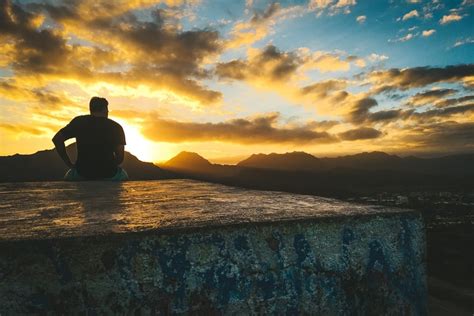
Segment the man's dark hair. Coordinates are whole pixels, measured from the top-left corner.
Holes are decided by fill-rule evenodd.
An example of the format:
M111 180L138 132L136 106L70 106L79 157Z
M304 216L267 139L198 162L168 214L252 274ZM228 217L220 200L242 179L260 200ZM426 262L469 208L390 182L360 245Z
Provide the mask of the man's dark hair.
M107 110L108 102L105 98L97 97L92 97L89 103L89 108L91 113L94 112L102 112L106 110Z

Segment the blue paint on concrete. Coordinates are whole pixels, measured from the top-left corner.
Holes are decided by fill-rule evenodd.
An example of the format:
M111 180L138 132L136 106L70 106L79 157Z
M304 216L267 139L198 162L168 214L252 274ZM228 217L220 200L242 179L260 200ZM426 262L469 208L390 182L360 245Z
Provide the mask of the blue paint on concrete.
M55 247L54 243L48 242L40 245L44 250L47 256L53 265L62 284L65 284L71 281L73 277L65 258L63 256L61 251Z
M377 218L351 221L350 226L345 222L301 222L297 224L275 223L257 226L227 227L168 234L147 234L98 238L91 241L84 239L51 242L43 241L39 247L28 243L18 246L0 243L0 274L5 279L0 285L0 313L11 314L55 312L72 308L79 313L98 314L168 313L235 314L339 314L343 315L362 314L425 314L426 290L423 257L423 235L419 232L421 219L412 215L400 215L381 220ZM11 267L27 262L30 255L38 258L34 265L23 265L20 270ZM8 289L4 284L15 284ZM11 293L13 287L18 293Z
M237 237L234 241L234 247L237 249L235 250L242 251L249 250L249 247L247 238L248 237L240 235L242 236L237 236Z

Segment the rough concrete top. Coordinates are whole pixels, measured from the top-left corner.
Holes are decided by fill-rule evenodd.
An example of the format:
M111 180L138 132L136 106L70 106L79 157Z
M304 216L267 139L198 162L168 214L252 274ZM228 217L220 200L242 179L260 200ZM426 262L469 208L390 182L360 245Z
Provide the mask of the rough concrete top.
M342 217L407 212L399 209L376 206L364 206L327 198L270 191L249 190L190 180L161 180L157 181L134 181L118 183L106 182L48 182L26 183L0 183L0 241L59 238L101 235L154 230L161 231L240 224Z

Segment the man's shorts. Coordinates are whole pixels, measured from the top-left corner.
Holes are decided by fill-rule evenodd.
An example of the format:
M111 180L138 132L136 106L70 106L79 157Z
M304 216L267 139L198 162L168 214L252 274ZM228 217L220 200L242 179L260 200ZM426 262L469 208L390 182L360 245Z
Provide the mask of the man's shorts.
M119 166L115 175L109 178L98 179L100 180L109 181L124 181L129 179L129 177L127 173L123 168L120 167ZM80 175L75 168L73 168L68 170L64 177L64 180L69 181L81 181L88 180Z

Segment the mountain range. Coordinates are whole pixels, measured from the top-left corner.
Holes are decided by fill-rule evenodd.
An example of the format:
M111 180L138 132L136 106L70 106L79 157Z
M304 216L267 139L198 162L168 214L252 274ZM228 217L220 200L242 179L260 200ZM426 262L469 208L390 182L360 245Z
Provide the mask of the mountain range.
M474 154L465 154L453 155L437 158L401 157L380 152L369 152L333 158L319 158L304 152L294 152L282 154L254 154L234 165L213 164L198 154L184 151L164 163L157 165L141 161L127 151L123 165L132 180L144 180L178 178L188 178L256 189L285 191L289 192L339 197L358 195L370 192L384 191L437 190L472 190L474 186ZM16 155L0 157L0 182L35 181L61 180L67 168L53 149L41 151L30 155ZM73 161L75 160L76 152L75 143L66 148Z
M172 171L184 177L256 189L273 190L338 197L344 197L369 193L388 191L401 191L424 190L428 191L453 190L474 190L474 154L461 154L435 158L401 157L381 152L369 152L332 158L319 158L304 152L294 152L282 154L254 154L234 165L213 164L196 153L183 152L168 161L159 165L163 169Z
M236 167L254 168L261 169L289 171L300 171L317 172L341 169L366 170L392 170L416 172L417 173L459 175L474 174L474 154L463 154L446 156L438 158L420 158L412 156L402 158L396 155L392 155L382 152L374 151L332 158L318 158L310 154L303 152L292 152L281 154L274 153L268 154L254 154L247 158L237 163ZM199 172L205 169L223 167L223 165L213 164L198 154L190 152L181 152L177 156L162 164L163 167L178 169L189 170Z
M33 154L25 155L17 154L9 156L0 156L0 182L15 182L38 181L50 181L61 180L68 169L55 150L51 149L37 152ZM122 166L127 172L132 180L168 179L177 177L172 172L162 169L151 163L141 161L129 152L125 152L124 159ZM77 154L75 142L66 148L71 160L75 161Z

